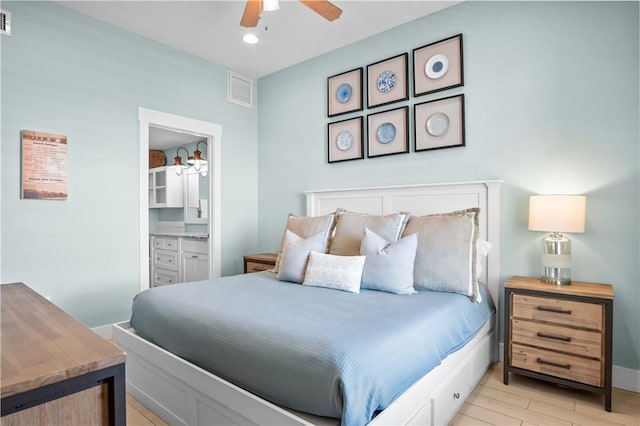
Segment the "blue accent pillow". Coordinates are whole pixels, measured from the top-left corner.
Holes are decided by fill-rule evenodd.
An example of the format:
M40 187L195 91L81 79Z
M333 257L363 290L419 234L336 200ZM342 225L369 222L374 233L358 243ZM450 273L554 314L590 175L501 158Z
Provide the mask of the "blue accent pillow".
M299 283L303 282L310 251L323 252L325 248L325 233L321 232L305 239L287 229L284 238L282 246L282 254L277 277L278 280Z
M418 241L416 233L408 235L397 241L389 242L365 226L361 245L360 254L366 256L362 279L361 288L365 288L375 290L398 294L412 294L416 292L413 286L414 280L414 265Z

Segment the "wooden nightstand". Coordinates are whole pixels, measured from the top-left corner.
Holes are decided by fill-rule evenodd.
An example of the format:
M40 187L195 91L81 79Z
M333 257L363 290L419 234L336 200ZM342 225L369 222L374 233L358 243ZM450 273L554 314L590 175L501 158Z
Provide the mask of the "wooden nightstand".
M611 285L577 282L563 287L542 282L537 278L513 277L505 283L505 308L504 383L508 384L510 372L516 373L576 388L605 394L605 409L611 412L612 362L612 332L614 291Z
M277 255L277 253L263 253L259 254L248 255L244 256L244 273L249 273L273 269L275 266Z

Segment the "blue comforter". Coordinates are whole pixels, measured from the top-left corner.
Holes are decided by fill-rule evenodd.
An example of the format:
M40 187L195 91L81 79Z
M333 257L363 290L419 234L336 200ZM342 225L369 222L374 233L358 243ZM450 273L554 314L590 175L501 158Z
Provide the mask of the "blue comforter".
M341 418L343 425L362 425L368 423L377 411L385 408L414 382L440 363L445 357L465 344L480 330L493 311L489 296L483 286L483 304L472 303L466 296L442 292L422 291L412 295L398 295L368 290L357 294L278 281L270 271L211 280L153 288L134 297L131 325L141 337L273 403L322 416Z

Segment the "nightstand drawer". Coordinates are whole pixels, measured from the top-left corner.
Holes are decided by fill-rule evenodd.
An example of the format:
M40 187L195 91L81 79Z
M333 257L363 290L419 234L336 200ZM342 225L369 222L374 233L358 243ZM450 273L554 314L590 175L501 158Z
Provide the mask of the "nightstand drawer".
M537 348L513 344L512 347L512 354L511 365L520 368L591 385L595 386L602 387L602 363L598 360L593 360L565 354L558 353Z
M549 324L545 324L537 323L532 321L513 319L511 324L512 342L565 352L576 355L600 359L603 357L603 352L602 335L600 332L571 328Z
M517 318L548 322L576 327L598 330L603 330L603 306L600 304L573 301L557 298L532 296L520 294L513 294L513 317Z
M260 263L248 261L246 263L246 273L259 272L259 271L270 270L274 268L274 265L270 264Z

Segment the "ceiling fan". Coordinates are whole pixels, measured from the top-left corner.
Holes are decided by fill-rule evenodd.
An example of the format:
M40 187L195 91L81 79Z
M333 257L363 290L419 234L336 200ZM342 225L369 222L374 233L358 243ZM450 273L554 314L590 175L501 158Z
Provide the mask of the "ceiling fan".
M253 0L247 0L244 12L240 24L242 27L251 28L256 27L263 9L270 10L265 7L265 3L273 3L273 1ZM298 0L303 4L329 21L332 21L340 17L342 10L327 0ZM276 0L276 5L275 9L278 8Z

